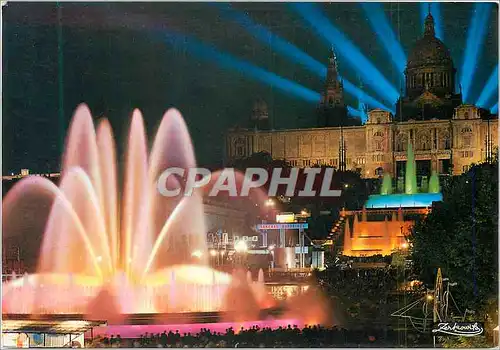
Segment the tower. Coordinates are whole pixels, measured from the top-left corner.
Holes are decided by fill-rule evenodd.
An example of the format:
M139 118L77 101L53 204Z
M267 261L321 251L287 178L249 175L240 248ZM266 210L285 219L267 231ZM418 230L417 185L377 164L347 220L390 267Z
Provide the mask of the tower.
M323 127L347 125L357 125L348 120L347 113L347 108L344 102L343 87L343 82L339 79L337 58L332 47L329 55L327 71L325 83L318 110L318 127Z
M327 74L326 78L325 87L321 101L321 105L324 107L328 107L332 108L337 107L344 107L343 88L343 82L339 81L338 72L338 68L337 59L334 51L332 47L328 60Z
M268 109L266 102L260 98L255 101L252 109L251 122L253 128L261 130L266 130L270 128Z

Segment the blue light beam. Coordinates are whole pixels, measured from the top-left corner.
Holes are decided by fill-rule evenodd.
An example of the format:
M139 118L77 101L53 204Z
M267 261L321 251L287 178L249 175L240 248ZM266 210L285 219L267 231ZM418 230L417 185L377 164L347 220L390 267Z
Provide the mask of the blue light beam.
M394 104L399 96L398 91L366 57L361 52L343 33L334 26L329 21L314 4L306 3L294 3L289 5L309 23L312 27L323 39L327 41L329 45L333 45L338 53L344 56L346 60L360 75L363 81L371 87L378 94L391 104Z
M424 32L425 23L425 19L428 14L428 5L431 4L431 13L434 19L435 27L435 33L436 37L442 41L444 41L444 33L443 31L440 3L436 2L420 2L421 13L422 33Z
M486 108L486 106L491 98L495 93L496 96L495 92L498 92L498 64L494 69L488 80L479 97L475 105L480 107L482 108Z
M373 3L360 3L360 4L368 18L369 21L372 28L376 33L379 40L382 44L393 62L398 71L401 75L400 78L404 80L404 74L406 62L406 56L401 45L396 36L389 22L386 17L381 4Z
M362 120L363 122L367 121L364 119L364 113L361 111L350 106L347 107L348 113L349 115L357 118Z
M262 82L298 97L308 102L317 103L320 99L320 94L301 85L272 73L243 60L234 57L228 54L220 52L214 47L200 42L194 38L177 33L170 32L165 35L168 42L178 47L184 47L199 58L217 63L222 68L230 69L243 74L255 80Z
M494 106L490 108L490 112L493 114L498 114L498 101Z
M226 18L239 24L259 41L270 46L272 48L277 52L290 58L296 62L305 66L309 70L321 76L322 76L325 69L324 65L310 56L300 49L272 32L263 26L252 21L250 17L238 11L233 9L229 3L216 3L214 4Z
M222 3L213 4L218 7L226 18L239 24L252 35L261 42L269 46L278 53L291 60L303 66L310 71L325 80L327 74L327 70L326 66L310 56L299 48L280 37L261 25L255 23L246 15L232 8L230 4ZM345 92L359 98L363 99L370 107L379 108L386 110L392 110L379 101L364 92L354 84L339 76L339 79L343 80Z
M346 92L348 92L359 100L361 100L369 106L373 108L378 108L392 112L394 115L395 111L393 108L389 108L371 96L367 94L357 86L347 80L343 80L343 85Z
M368 118L367 112L366 111L366 107L365 103L361 100L358 100L358 109L361 113L361 118L363 122L366 122Z
M462 94L463 100L468 102L470 88L472 84L477 62L480 55L480 49L483 44L490 14L492 6L488 3L474 3L474 11L468 31L465 55L462 67L462 74L460 80L462 88Z

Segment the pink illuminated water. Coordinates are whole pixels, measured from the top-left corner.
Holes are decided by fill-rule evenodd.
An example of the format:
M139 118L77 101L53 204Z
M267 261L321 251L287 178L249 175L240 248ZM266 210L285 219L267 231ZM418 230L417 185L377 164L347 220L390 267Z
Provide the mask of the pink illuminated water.
M4 284L2 293L3 313L36 314L83 314L106 319L122 314L217 311L224 310L224 302L232 277L207 267L207 253L202 194L196 193L190 197L167 198L160 195L156 188L157 177L168 167L193 168L196 164L191 139L181 114L172 108L164 115L149 153L143 118L140 111L134 109L125 153L124 178L119 179L113 131L108 120L100 121L96 131L91 113L86 105L80 105L75 113L68 133L59 187L43 177L27 177L14 186L3 201L3 236L42 237L37 273L18 277ZM254 284L254 299L263 299L263 281ZM166 187L183 185L183 180L170 177Z

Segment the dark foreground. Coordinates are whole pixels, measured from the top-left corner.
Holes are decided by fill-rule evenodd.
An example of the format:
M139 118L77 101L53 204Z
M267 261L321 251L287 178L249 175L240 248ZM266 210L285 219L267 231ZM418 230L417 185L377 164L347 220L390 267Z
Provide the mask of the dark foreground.
M253 327L249 329L242 329L237 332L231 328L224 333L216 333L204 330L197 334L181 334L177 332L173 332L158 334L145 334L138 339L121 339L119 335L113 335L109 338L101 338L95 339L87 345L91 347L134 347L141 348L149 347L153 348L164 347L170 348L203 347L233 348L238 347L244 348L255 347L269 347L273 348L290 347L316 348L327 347L428 347L432 347L432 338L428 335L392 330L348 330L341 328L325 328L321 326L307 326L302 329L295 326L275 329Z

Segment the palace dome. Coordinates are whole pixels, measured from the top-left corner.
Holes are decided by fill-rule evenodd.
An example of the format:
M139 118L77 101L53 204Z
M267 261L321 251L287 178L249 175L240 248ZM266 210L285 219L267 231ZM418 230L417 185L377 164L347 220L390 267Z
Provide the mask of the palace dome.
M407 69L429 66L453 66L453 62L449 51L442 41L435 37L434 20L429 10L429 13L425 20L424 36L418 40L408 57Z
M408 57L407 69L433 65L448 66L453 66L453 62L449 51L442 41L437 38L433 35L424 35L424 37L418 40Z

